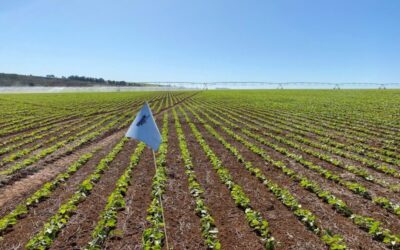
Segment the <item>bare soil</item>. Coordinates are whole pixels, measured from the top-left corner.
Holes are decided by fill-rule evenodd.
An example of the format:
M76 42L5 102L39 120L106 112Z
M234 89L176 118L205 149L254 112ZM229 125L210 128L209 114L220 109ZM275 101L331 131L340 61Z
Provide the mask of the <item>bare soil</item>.
M370 248L366 248L362 243L368 242L368 247L374 246L374 249L382 249L384 248L383 244L372 240L371 238L366 232L362 231L347 218L337 213L327 204L318 199L316 195L303 189L295 182L284 174L278 169L265 162L262 158L252 152L244 146L236 141L226 134L220 129L214 127L227 141L239 149L240 153L256 166L263 170L263 173L270 179L281 186L290 190L293 195L297 198L305 209L308 209L314 213L318 218L323 228L334 230L344 236L349 246L355 249L372 249ZM306 174L308 170L303 168L293 161L284 161L288 167L292 168L299 173L310 178L311 180L319 182L322 178L317 175L311 177ZM277 152L270 149L264 149L273 159L282 160L287 159ZM328 186L320 185L323 188L331 191L338 187L332 185ZM235 131L239 134L244 137L239 131ZM253 141L253 143L258 144Z
M195 202L189 192L188 181L180 152L179 145L172 113L170 111L169 128L168 150L167 159L167 172L168 180L165 194L163 196L164 212L169 246L175 249L184 249L190 246L193 249L200 249L205 248L200 230L201 226L199 217L196 216L195 211Z
M131 155L134 151L137 143L131 140L124 145L122 150L111 163L109 169L103 173L102 177L98 183L94 187L91 193L84 201L79 204L76 212L51 246L52 249L81 249L91 240L91 233L95 227L101 213L106 205L108 197L115 188L115 183L129 165Z
M123 135L124 131L121 131L114 134L112 134L101 140L88 146L78 150L71 154L59 159L48 165L48 167L42 167L41 171L34 172L33 171L31 175L27 175L26 178L21 178L7 185L0 188L0 206L2 212L4 207L7 205L7 207L11 207L35 192L39 188L46 182L48 182L55 178L58 174L64 172L72 163L80 158L84 154L90 152L95 149L98 148L106 149L117 142Z
M264 249L261 240L248 225L243 211L237 207L231 197L230 192L226 186L222 184L217 174L213 169L207 157L202 150L193 135L190 129L184 120L181 120L182 125L188 145L188 149L192 155L194 167L198 181L205 190L204 195L206 203L210 209L211 214L215 220L215 223L219 231L218 237L222 245L230 249Z
M150 149L146 148L139 163L132 172L132 180L125 197L126 205L126 209L118 213L118 224L112 236L108 237L104 245L104 249L117 249L126 250L141 249L142 236L144 229L148 227L150 223L146 220L147 212L147 208L149 207L151 200L151 187L152 179L155 173L152 152Z

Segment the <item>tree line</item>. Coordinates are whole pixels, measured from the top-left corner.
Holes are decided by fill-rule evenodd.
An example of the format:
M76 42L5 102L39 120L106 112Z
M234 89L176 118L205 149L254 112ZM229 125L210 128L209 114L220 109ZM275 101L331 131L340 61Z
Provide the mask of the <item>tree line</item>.
M124 81L105 80L103 78L85 77L86 76L71 75L66 79L73 80L88 82L97 83L113 85L120 86L125 86L132 85Z

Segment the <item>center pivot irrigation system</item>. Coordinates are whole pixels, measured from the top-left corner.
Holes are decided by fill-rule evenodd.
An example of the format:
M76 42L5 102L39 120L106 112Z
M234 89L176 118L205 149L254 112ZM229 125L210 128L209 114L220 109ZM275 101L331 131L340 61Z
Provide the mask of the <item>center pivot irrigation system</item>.
M313 82L274 82L252 81L222 81L218 82L216 81L212 82L176 81L157 81L153 82L140 82L138 83L151 84L156 84L166 86L181 88L193 88L206 90L213 86L212 88L219 89L226 89L230 88L237 89L237 88L244 89L249 88L288 89L295 88L293 89L306 88L317 88L332 89L339 90L343 88L353 88L376 89L385 89L400 88L400 83L360 83L356 82L354 83L350 82L342 83Z

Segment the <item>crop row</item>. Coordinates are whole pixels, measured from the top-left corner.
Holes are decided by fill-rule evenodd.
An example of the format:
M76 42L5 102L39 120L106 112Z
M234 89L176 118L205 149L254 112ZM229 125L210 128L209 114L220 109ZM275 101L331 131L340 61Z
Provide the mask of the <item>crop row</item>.
M112 121L108 124L102 127L101 126L102 123L98 123L98 124L88 128L75 135L71 136L66 139L56 143L55 145L46 148L37 153L33 156L18 163L2 171L0 171L0 175L10 175L21 169L25 168L29 166L50 154L61 148L66 146L69 143L77 140L77 144L68 147L67 151L72 152L76 148L81 145L91 140L101 133L111 128L119 122L125 118L125 115ZM95 129L98 128L95 132L88 132ZM84 136L83 139L79 137Z
M305 125L305 127L309 127L314 129L319 135L332 138L343 140L343 139L347 140L350 139L361 143L356 145L363 146L366 150L369 149L382 153L388 153L388 156L395 154L391 151L397 151L397 147L393 147L388 144L383 148L369 146L366 142L371 139L375 140L380 138L366 138L359 132L351 130L351 127L347 130L345 132L341 131L337 131L334 126L330 126L329 123L320 118L306 117L302 114L300 115L295 112L289 111L284 110L286 109L273 110L269 109L267 110L256 108L252 105L242 104L244 105L228 105L232 108L239 109L245 109L245 112L253 112L259 115L264 115L268 116L272 118L276 118L287 121L291 124L294 122ZM225 106L227 105L222 105L223 103L217 101L217 105L221 106ZM355 144L350 142L349 142L351 144Z
M166 186L167 179L166 170L166 157L168 149L168 113L164 113L163 121L162 134L162 143L157 154L157 159L154 154L156 169L152 182L152 189L151 193L152 197L152 200L148 209L147 210L147 216L146 218L151 226L145 229L142 236L143 246L144 249L160 249L163 247L166 236L165 227L165 222L163 206L162 201Z
M381 241L391 247L396 248L400 248L400 236L394 234L388 229L383 228L381 225L382 223L372 218L353 213L346 203L336 197L328 191L323 189L316 183L287 167L283 162L275 160L265 153L265 151L245 139L219 122L207 115L207 119L217 126L224 130L229 135L236 140L244 145L254 153L262 157L262 158L273 166L277 168L294 180L303 188L313 193L320 199L330 205L334 209L344 216L350 218L354 224L355 224L360 228L367 231L375 240ZM203 114L205 112L198 111Z
M391 186L385 181L379 178L373 176L360 167L346 164L341 160L336 158L333 158L329 155L322 152L311 149L298 144L283 137L275 135L269 132L265 132L260 128L265 128L278 134L282 134L286 137L296 140L307 145L312 146L321 150L326 150L341 156L345 156L350 159L361 161L365 165L370 167L376 170L396 177L400 177L399 173L396 170L385 165L379 164L362 157L349 154L340 150L336 150L325 145L313 142L303 137L286 133L285 135L282 130L276 128L275 126L267 125L265 124L269 124L268 120L262 120L248 114L245 116L225 108L223 113L229 113L239 117L239 119L232 117L235 121L243 124L246 120L246 125L253 131L259 132L266 136L273 138L278 141L303 152L318 158L337 167L342 168L354 174L363 178L368 181L373 182L385 187L390 187L394 192L399 187ZM251 123L257 124L259 126L252 126ZM217 112L221 112L221 110L217 110ZM255 120L261 120L258 122Z
M336 112L323 112L322 110L309 112L308 111L304 112L304 111L301 112L303 117L315 118L317 115L322 120L339 127L342 129L351 129L351 130L363 133L367 135L377 135L382 132L390 137L390 136L396 136L396 130L399 129L392 126L384 128L375 121L373 123L371 118L376 119L376 117L372 116L368 117L364 115L360 120L355 119L354 111L348 114L344 113L339 109L337 109ZM285 114L294 111L290 109L288 110L283 110ZM382 118L379 122L383 122ZM367 127L371 129L369 131ZM368 121L371 120L371 122Z
M210 209L206 206L205 201L203 196L204 190L201 185L197 180L195 172L193 168L193 164L192 160L180 122L177 114L175 109L173 109L173 113L175 121L175 126L179 143L180 151L184 162L185 172L188 178L189 187L189 191L195 201L195 206L196 215L200 217L201 228L202 236L208 249L221 249L221 244L218 238L218 230L216 226L213 218L210 212Z
M358 183L344 181L340 177L325 169L306 160L301 156L289 151L288 149L281 147L268 140L253 135L251 131L267 136L274 139L279 142L323 160L334 165L345 169L350 172L362 177L367 180L379 183L380 184L385 181L374 178L361 168L354 166L346 165L340 160L330 158L329 156L321 152L311 150L284 138L280 137L268 132L266 132L258 127L253 126L249 123L245 123L244 120L251 121L240 114L234 114L240 118L238 119L233 117L229 111L225 111L224 114L237 123L242 124L250 129L242 131L247 135L257 140L263 144L293 159L306 167L318 172L326 178L334 181L348 188L353 192L361 195L365 198L371 199L371 197L367 190ZM267 128L261 124L260 127ZM273 131L273 128L269 129ZM289 134L287 137L291 137Z
M398 133L399 131L394 128L385 128L379 127L379 125L368 122L368 120L359 121L354 119L351 115L344 115L340 116L331 114L322 114L317 114L325 120L330 122L334 126L336 126L341 128L346 129L350 127L354 130L358 131L375 136L382 136L380 135L387 136L391 139L398 139Z
M66 118L65 114L58 114L54 115L50 115L50 118L37 118L37 120L33 121L30 123L26 124L22 123L17 126L12 126L12 127L0 130L0 136L10 135L11 134L24 131L30 129L36 128L49 125L55 123L65 120Z
M309 149L304 149L298 146L294 143L290 141L279 138L267 132L262 132L255 128L254 129L258 134L254 134L254 133L244 128L245 127L253 128L252 126L244 123L237 119L231 116L227 113L224 114L234 121L238 123L242 123L241 131L246 135L273 149L278 152L285 155L299 163L309 169L316 172L326 179L334 182L346 188L352 192L361 196L366 199L371 200L376 204L384 208L389 212L394 214L400 216L400 205L390 201L388 198L384 197L376 196L372 196L369 191L365 187L360 184L356 182L343 180L341 177L322 167L304 159L302 156L289 151L287 148L281 147L259 136L259 134L267 135L281 142L301 150L308 153ZM239 126L225 119L216 113L211 113L216 117L222 120L227 124L235 128L239 128Z
M34 142L46 136L50 136L55 134L55 135L41 142L37 142L33 145L31 147L27 147L17 151L3 158L0 162L0 166L4 165L4 164L13 162L34 151L41 148L46 145L58 141L62 138L69 135L75 131L79 131L90 125L89 128L95 128L98 123L102 124L108 121L114 117L108 117L100 116L98 118L84 122L78 120L70 124L63 126L61 126L54 130L49 133L38 136L29 140ZM63 130L65 132L58 133ZM76 123L80 123L77 126ZM77 134L80 132L76 133Z
M399 146L395 142L399 138L385 138L379 133L369 134L360 130L365 130L364 126L351 125L350 127L340 127L336 122L336 125L332 124L328 121L326 121L322 118L318 117L308 117L306 118L302 116L295 114L283 111L284 112L279 112L280 115L284 115L288 117L298 118L299 120L312 123L332 131L338 131L346 135L351 138L359 141L364 143L368 141L378 141L382 143L383 148L397 151L396 146Z
M54 180L46 183L39 189L33 194L23 202L16 206L17 207L8 214L0 219L0 235L10 228L13 225L22 217L29 212L29 208L30 208L47 199L51 194L60 184L64 183L90 159L93 155L100 148L95 148L92 152L85 154L75 162L64 172L57 175ZM81 141L83 142L91 138L86 136L86 138ZM126 123L124 123L119 126L126 126ZM119 147L116 147L115 150ZM91 137L94 135L93 133Z
M47 249L52 243L57 236L61 229L66 226L71 217L77 209L77 205L85 200L88 195L89 195L96 184L100 179L106 170L109 169L110 164L121 150L128 139L124 137L116 145L112 150L106 157L102 159L96 167L93 173L88 176L85 180L81 182L78 189L69 200L62 204L59 208L56 214L51 217L44 225L42 229L35 235L31 238L25 247L28 249Z
M307 137L307 133L312 133L314 134L313 138L315 139L324 145L333 152L341 154L343 157L343 153L341 153L340 149L345 149L360 155L364 157L368 157L395 165L400 166L400 156L394 152L373 147L370 147L366 144L357 144L353 141L348 141L350 144L346 144L335 141L333 136L327 133L327 131L321 131L320 127L316 127L311 124L303 123L305 122L293 123L295 118L277 118L271 115L267 115L258 113L251 110L241 109L247 115L252 118L264 122L273 126L277 126L300 135L300 136ZM348 153L346 152L345 157L353 157ZM340 134L341 138L346 134ZM358 157L354 160L360 160L360 157ZM326 146L327 143L330 147Z
M377 131L390 131L390 133L395 134L392 132L398 132L400 131L400 127L399 126L400 124L395 125L394 126L394 121L391 119L387 120L387 121L380 119L378 123L372 121L373 118L376 118L376 114L377 113L373 112L372 116L365 116L360 119L361 118L354 118L353 113L347 114L343 114L339 116L331 113L332 112L328 112L323 114L326 118L333 119L345 122L350 125L349 122L374 128Z
M236 147L229 143L211 126L196 113L191 109L189 109L194 116L206 129L213 136L237 159L237 161L244 165L245 169L257 178L269 191L273 193L276 198L281 201L283 205L287 207L298 219L302 223L311 231L317 235L327 244L330 249L348 249L344 242L343 237L337 234L332 235L332 230L328 229L323 229L317 222L317 217L310 211L302 208L302 206L289 190L282 187L275 183L262 173L261 169L256 167L242 155L240 153Z
M344 148L351 151L380 160L396 164L396 159L400 159L400 155L393 151L376 147L372 147L365 143L365 139L360 141L360 137L356 136L352 136L348 133L343 133L338 131L324 130L319 120L311 122L304 118L298 119L295 114L289 115L283 115L284 111L278 112L267 112L263 110L259 111L251 108L235 107L235 110L241 111L254 117L262 117L266 120L275 124L281 124L285 126L296 128L296 133L302 133L301 135L309 133L315 134L314 138L325 144L329 144L334 147L339 148ZM337 140L342 140L345 139L347 143L341 143Z
M269 227L269 223L262 217L261 213L253 209L250 200L244 192L241 186L235 183L228 169L222 165L222 162L209 146L204 139L201 134L183 109L180 107L180 111L185 117L186 121L190 127L193 134L200 145L202 149L209 159L214 169L217 173L222 183L229 189L231 196L235 203L244 213L248 223L251 228L260 236L266 250L267 249L274 249L274 239L271 234Z
M16 115L10 119L1 119L0 126L0 130L6 129L10 127L16 126L16 125L28 122L31 120L35 119L37 117L30 115L26 115L22 117L22 118Z
M32 132L19 134L12 137L8 139L1 141L0 144L3 147L9 144L21 141L25 139L29 139L36 136L41 133L44 132L48 131L56 127L56 124L51 124L53 125L44 126L40 128L33 130Z
M145 147L145 143L140 143L135 150L130 159L130 163L125 171L118 180L113 191L108 198L105 208L102 212L95 228L92 233L92 239L84 249L101 249L103 243L112 230L116 227L117 223L117 214L119 210L123 210L126 206L125 202L124 197L130 184L132 178L131 174L134 168L139 162L142 153Z
M67 126L65 127L60 126L51 131L50 128L47 130L45 131L48 133L34 134L30 134L30 137L30 138L27 139L19 143L5 147L2 147L0 150L0 155L4 155L5 154L14 151L12 150L16 150L27 144L35 142L55 133L65 128L67 128L81 122L81 120L74 120L70 123L65 125ZM37 130L41 132L45 130ZM31 135L35 135L33 136L31 136Z
M311 128L317 134L323 138L327 137L333 146L345 148L358 153L362 155L365 154L370 157L373 156L378 159L380 158L384 160L388 158L383 157L379 157L379 155L399 159L398 150L397 146L392 146L388 144L380 146L370 145L370 141L373 142L379 138L371 138L367 139L358 134L354 132L353 133L348 131L345 133L338 131L334 131L332 126L329 130L323 129L324 124L317 120L312 121L301 119L300 118L296 124L304 124L304 131L308 131L307 127ZM289 116L284 117L280 116L281 120L290 122L291 121L297 121L296 117L289 118ZM345 143L337 142L344 139Z
M270 116L267 118L279 123L283 123L290 124L297 128L299 128L304 131L311 132L320 135L319 140L323 143L328 143L332 146L336 148L343 148L361 155L364 157L366 156L392 164L399 166L400 162L398 160L400 159L400 155L399 155L392 151L387 150L374 147L369 147L368 144L363 143L354 145L354 141L349 141L348 140L349 144L338 143L332 140L333 136L327 135L326 131L321 131L317 129L321 129L320 128L301 122L297 124L289 123L294 121L292 117L289 121L289 118L285 119L278 119ZM341 132L340 136L345 136L347 135ZM357 159L360 160L360 158Z
M88 117L99 114L114 112L119 111L119 112L124 111L131 106L131 104L137 105L137 104L141 103L140 100L130 101L129 100L122 104L118 102L111 103L114 109L111 109L110 105L105 105L101 102L94 105L85 105L91 108L81 109L78 103L75 109L74 107L72 112L67 112L62 109L58 109L49 116L54 118L49 120L45 120L42 114L35 115L37 120L32 121L28 124L19 124L18 127L14 127L10 130L4 131L4 134L16 133L25 131L25 130L38 128L50 125L61 122L67 119L69 120L79 118ZM0 135L2 135L1 131Z
M252 119L247 118L247 117L232 111L225 109L225 113L229 113L239 117L238 119L231 116L235 121L243 124L246 120L246 126L250 128L253 131L257 132L274 139L279 142L301 151L309 155L311 155L337 167L344 169L368 181L379 184L384 187L389 188L394 192L398 192L400 185L391 185L381 178L375 177L363 168L358 166L345 164L342 160L334 158L323 152L326 150L329 152L336 152L337 155L343 156L347 156L347 158L360 161L364 164L376 170L396 177L400 177L399 172L392 168L372 162L367 159L360 157L349 156L346 152L337 152L334 150L330 151L328 146L324 146L323 144L317 144L305 138L286 133L282 133L282 131L272 126L265 125L269 121L262 120L259 122L253 121L257 118L251 117ZM260 128L265 128L278 134L281 133L286 137L300 142L307 145L320 149L320 151L313 150L312 148L308 148L294 142L283 137L275 135L269 132L265 132ZM251 123L257 124L259 126L252 126Z
M30 208L34 206L48 198L55 189L63 183L64 183L90 159L92 158L94 152L98 150L97 149L89 153L83 155L76 161L68 167L66 171L57 175L55 179L42 185L42 187L24 201L17 205L15 209L2 218L0 220L0 235L18 222L18 220L28 213Z
M56 121L58 119L63 118L64 115L65 117L65 112L58 110L57 112L45 113L44 113L40 116L36 116L26 117L25 115L21 117L16 117L19 118L19 122L15 121L16 123L11 124L0 129L0 135L6 135L7 133L11 133L16 132L20 129L25 128L23 127L30 128L37 124Z

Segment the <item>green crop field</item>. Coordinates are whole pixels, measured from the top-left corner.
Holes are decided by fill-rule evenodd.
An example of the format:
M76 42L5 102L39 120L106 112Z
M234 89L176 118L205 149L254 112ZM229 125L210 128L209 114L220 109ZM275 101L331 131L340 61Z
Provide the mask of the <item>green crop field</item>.
M31 94L0 94L0 249L278 249L400 249L400 90L211 90L205 91ZM125 137L125 133L144 101L149 102L163 139L154 164L152 151L143 144Z

